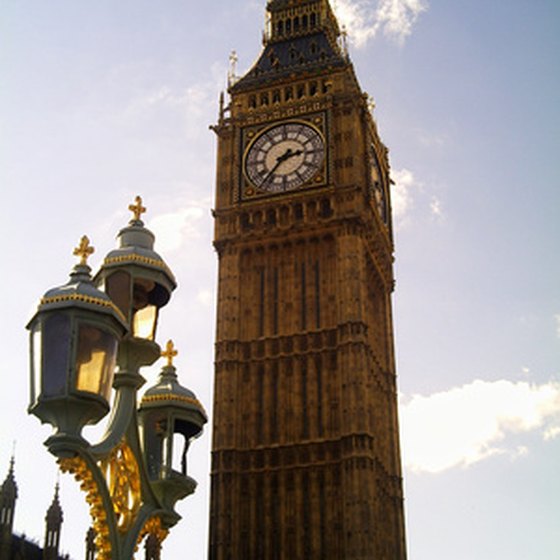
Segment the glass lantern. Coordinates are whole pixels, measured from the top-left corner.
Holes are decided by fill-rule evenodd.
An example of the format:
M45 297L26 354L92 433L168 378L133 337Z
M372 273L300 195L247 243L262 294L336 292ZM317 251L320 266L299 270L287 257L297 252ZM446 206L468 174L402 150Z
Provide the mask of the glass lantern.
M100 270L95 279L98 286L102 287L109 297L127 318L131 337L137 339L151 342L155 341L159 310L168 303L172 292L176 286L175 278L163 260L153 249L155 237L144 225L140 217L145 210L141 198L137 196L136 203L128 208L135 214L128 225L118 233L119 247L107 255Z
M143 446L149 477L167 506L173 508L176 500L193 492L197 483L187 475L187 453L190 443L201 434L204 424L208 421L203 407L192 391L184 387L179 383L173 359L177 352L174 348L173 343L169 341L162 355L168 359L167 365L163 368L155 385L148 389L142 399L139 410L139 420L143 429Z
M67 284L46 293L28 327L30 331L31 371L31 390L29 411L57 429L58 433L78 438L84 425L98 422L108 411L119 340L127 333L127 327L123 315L107 296L93 285L89 266L83 262L75 267Z

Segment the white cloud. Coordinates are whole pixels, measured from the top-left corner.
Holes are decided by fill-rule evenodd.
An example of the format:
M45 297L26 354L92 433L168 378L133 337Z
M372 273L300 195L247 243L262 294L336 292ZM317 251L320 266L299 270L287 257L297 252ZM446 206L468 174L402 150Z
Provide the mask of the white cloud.
M430 130L424 130L418 129L415 131L418 142L424 147L435 149L440 149L444 147L448 144L449 140L447 134Z
M391 192L392 211L396 229L401 229L408 225L412 220L413 209L418 206L418 211L415 216L425 218L428 212L430 218L440 224L445 222L446 218L446 214L442 200L438 197L434 195L428 199L429 193L422 182L408 169L404 168L399 170L392 169L391 176L393 182Z
M427 10L428 6L426 0L378 0L375 6L370 0L339 0L335 5L335 11L340 22L346 29L352 42L359 48L363 46L380 31L386 36L391 38L402 44L412 32L413 27L421 13Z
M375 16L375 11L364 2L357 0L339 0L335 7L337 17L341 25L345 28L349 35L350 39L358 48L364 46L368 40L376 35L378 27Z
M553 426L549 428L544 432L543 437L545 441L549 441L554 439L559 436L560 436L560 426Z
M506 454L513 458L525 455L529 449L508 444L506 437L539 430L546 441L560 435L560 383L552 382L541 385L501 380L494 382L475 381L471 384L427 396L416 395L401 404L401 420L403 439L403 454L405 463L412 471L436 473L455 467L466 467L498 454Z
M131 123L136 126L141 122L156 130L166 126L179 133L191 142L195 141L208 134L208 122L217 117L219 93L225 86L226 67L219 63L215 63L208 68L208 79L195 83L186 83L162 84L154 88L141 90L136 96L129 100L121 115L127 123Z
M187 137L192 142L207 132L206 121L208 117L208 106L217 106L218 93L219 89L214 82L206 82L192 85L185 88L173 88L164 85L157 89L146 92L130 101L123 114L126 120L136 126L143 122L145 126L150 126L157 130L169 130Z
M433 197L430 203L430 208L431 212L434 217L439 219L443 218L443 210L441 201L436 197Z
M422 0L381 0L378 7L376 16L377 16L378 25L382 28L385 35L396 38L399 42L403 42L405 38L411 34L413 26L421 13L427 10L427 3Z
M406 169L392 170L391 174L393 182L391 196L393 216L396 222L397 227L403 223L413 206L412 190L420 185L419 184L412 172Z
M201 219L205 216L205 211L202 206L194 205L190 205L173 212L159 215L150 221L149 225L149 229L153 231L157 240L157 251L166 254L176 250L182 247L187 239L195 239L201 236Z

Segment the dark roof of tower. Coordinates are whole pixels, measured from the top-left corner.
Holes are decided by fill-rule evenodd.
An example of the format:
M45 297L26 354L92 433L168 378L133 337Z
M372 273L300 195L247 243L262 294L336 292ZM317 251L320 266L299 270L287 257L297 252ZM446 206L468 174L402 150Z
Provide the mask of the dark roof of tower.
M42 548L35 542L29 539L24 535L13 535L11 543L11 552L9 558L12 560L43 560L44 557ZM69 556L67 554L61 555L57 555L57 560L69 560Z
M46 517L46 521L49 526L59 526L63 521L63 513L62 508L60 504L59 497L59 485L57 484L55 488L55 493L51 504L47 511Z
M230 92L235 93L263 85L272 85L271 82L289 78L307 77L321 74L326 71L348 66L349 60L338 42L340 32L337 20L327 0L271 0L266 6L271 18L270 27L264 42L264 48L256 62L248 72L230 87ZM298 17L290 15L292 5L297 10L303 10Z
M328 69L347 66L347 61L338 49L333 48L326 34L320 31L313 34L297 37L284 41L267 44L257 61L247 74L230 88L233 93L247 88L266 84L271 81L291 76L295 74L301 75L308 74L319 74Z
M4 481L0 490L0 502L6 503L6 502L10 503L16 500L18 495L18 490L14 474L14 457L12 457L10 463L9 471Z
M12 540L12 554L11 558L19 560L43 560L43 550L39 545L29 540L24 536L13 535Z
M267 10L279 9L287 7L291 4L296 4L301 5L303 4L316 2L318 0L270 0L267 4Z

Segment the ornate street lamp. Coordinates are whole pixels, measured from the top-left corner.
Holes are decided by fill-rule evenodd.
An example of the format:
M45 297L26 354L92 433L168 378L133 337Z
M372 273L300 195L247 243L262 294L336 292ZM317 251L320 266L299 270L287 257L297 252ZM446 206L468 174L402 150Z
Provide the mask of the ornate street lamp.
M186 473L186 468L178 471L168 468L171 455L162 456L163 447L157 449L158 455L153 455L154 442L165 442L166 453L173 454L173 434L182 433L187 444L200 433L207 419L203 409L191 392L179 385L171 360L164 369L157 384L146 393L141 405L142 439L137 412L137 391L145 382L138 369L154 362L162 353L155 340L159 311L169 300L176 283L172 273L154 249L154 235L144 227L141 216L146 210L138 196L135 204L130 206L134 219L119 233L120 247L109 253L93 281L86 261L93 250L85 236L75 253L82 260L74 269L68 283L46 293L28 327L31 332L31 400L29 412L55 427L55 433L44 443L57 458L61 469L74 475L87 495L86 499L90 506L98 560L130 560L141 541L146 537L150 558L158 558L161 544L170 528L181 519L174 509L176 502L194 491L196 484ZM115 389L109 424L101 442L91 445L82 435L83 426L97 422L110 411L111 388ZM172 360L173 347L163 354Z
M145 392L139 409L140 423L143 429L143 444L148 473L152 486L169 511L172 511L177 501L193 493L197 482L187 475L187 452L191 441L199 436L207 419L204 409L192 391L180 385L173 361L178 353L170 339L162 356L167 358L167 364L162 370L156 384ZM175 448L182 443L182 449Z
M56 428L57 433L48 440L51 445L59 441L69 443L76 442L82 444L81 431L85 425L95 423L107 414L119 341L127 331L127 326L123 315L106 294L97 289L93 284L87 259L95 251L89 244L89 239L85 235L73 253L81 259L74 268L66 285L49 290L42 299L38 309L28 326L31 333L31 400L29 411Z

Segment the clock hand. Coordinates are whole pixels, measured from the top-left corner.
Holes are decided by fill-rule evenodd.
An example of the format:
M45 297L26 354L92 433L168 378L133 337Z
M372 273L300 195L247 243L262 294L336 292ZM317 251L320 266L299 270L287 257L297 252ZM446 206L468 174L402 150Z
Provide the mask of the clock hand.
M291 158L302 154L303 152L300 148L294 152L291 148L288 148L284 154L278 157L275 164L263 180L263 184L267 182L269 178L273 175L277 168L285 161Z
M289 149L285 159L288 159L292 157L298 156L304 153L304 150L300 149L293 151L290 149Z
M293 151L290 149L288 149L286 153L284 155L282 161L286 161L286 160L299 155L303 154L303 150L299 149L295 151Z
M284 160L280 160L278 157L276 163L264 178L263 180L263 184L267 182L268 180L274 173L279 166Z
M275 165L272 168L268 173L263 180L263 184L267 182L269 178L273 175L277 168L288 158L290 153L291 153L291 148L288 148L284 154L280 156L277 157Z

